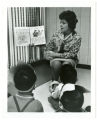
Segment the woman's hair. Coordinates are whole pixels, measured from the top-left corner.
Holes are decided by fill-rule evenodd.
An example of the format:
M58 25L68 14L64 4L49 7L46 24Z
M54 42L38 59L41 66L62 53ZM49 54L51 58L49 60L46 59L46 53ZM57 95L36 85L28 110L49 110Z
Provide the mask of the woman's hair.
M60 79L63 84L70 83L71 83L75 84L77 80L77 72L75 68L71 65L67 64L68 65L63 65L61 68L60 72L59 76L60 74Z
M72 11L66 10L68 11L64 11L59 15L59 19L62 20L66 20L68 23L69 28L72 30L73 33L75 28L76 28L76 24L78 21L75 13Z
M18 90L22 91L26 91L30 89L34 84L36 80L36 76L32 66L27 64L20 64L16 66L14 76L14 80L15 86Z
M82 92L81 92L76 89L73 91L68 91L64 92L60 100L60 101L65 109L71 112L76 112L80 111L80 110L82 106L84 101L84 97Z

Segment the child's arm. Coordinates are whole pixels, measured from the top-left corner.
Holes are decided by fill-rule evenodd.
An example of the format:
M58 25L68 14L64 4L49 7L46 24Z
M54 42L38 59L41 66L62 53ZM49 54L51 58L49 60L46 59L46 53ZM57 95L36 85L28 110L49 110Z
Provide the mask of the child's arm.
M60 93L58 87L55 88L57 89L53 90L55 91L51 93L51 96L55 99L59 98Z
M55 99L51 96L47 98L49 99L48 100L49 102L56 111L59 109L59 100Z
M53 81L49 86L49 91L50 93L54 92L55 88L59 85L59 82L57 81Z
M49 87L49 91L50 91L52 97L56 99L59 98L59 91L58 87L59 83L58 81L53 81Z

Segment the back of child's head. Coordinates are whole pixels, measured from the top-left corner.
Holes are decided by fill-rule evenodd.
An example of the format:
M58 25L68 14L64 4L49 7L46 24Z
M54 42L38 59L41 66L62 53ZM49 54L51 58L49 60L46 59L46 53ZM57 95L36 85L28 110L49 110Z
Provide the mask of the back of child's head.
M14 75L14 79L15 87L20 91L27 91L32 88L32 87L35 83L36 79L36 77L33 67L31 65L23 63L24 64L20 64L16 66Z
M69 65L63 65L60 71L60 79L63 84L70 83L71 83L75 84L77 80L77 72L75 68L71 65L67 64Z
M84 98L83 93L77 90L72 90L74 91L68 91L64 92L60 100L61 104L62 104L64 109L70 112L79 112L83 104L84 100Z

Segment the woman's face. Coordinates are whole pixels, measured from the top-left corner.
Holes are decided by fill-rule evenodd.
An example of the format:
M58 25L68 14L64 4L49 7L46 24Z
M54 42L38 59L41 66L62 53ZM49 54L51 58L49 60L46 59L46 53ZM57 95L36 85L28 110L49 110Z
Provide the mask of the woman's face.
M68 22L65 20L60 20L60 28L62 33L67 34L68 34L69 31L70 33L70 27L69 29Z

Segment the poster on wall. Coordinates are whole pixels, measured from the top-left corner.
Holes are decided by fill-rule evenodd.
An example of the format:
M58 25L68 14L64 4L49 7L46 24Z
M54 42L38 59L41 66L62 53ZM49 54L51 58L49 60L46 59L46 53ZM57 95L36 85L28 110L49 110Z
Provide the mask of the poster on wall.
M30 44L35 45L41 45L46 44L45 36L44 27L45 26L36 26L34 27L16 27L15 30L15 42L16 46L26 46Z
M29 28L27 27L15 27L14 31L15 33L15 42L16 46L26 46L30 44L30 35Z
M37 45L41 45L46 44L45 35L44 26L37 26L33 27L30 27L30 32L31 40L31 44Z

